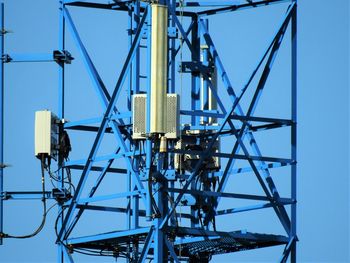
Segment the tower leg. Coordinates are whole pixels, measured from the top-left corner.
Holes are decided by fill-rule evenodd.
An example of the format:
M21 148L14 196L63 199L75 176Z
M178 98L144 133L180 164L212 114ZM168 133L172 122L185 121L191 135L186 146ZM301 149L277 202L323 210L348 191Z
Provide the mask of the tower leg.
M291 93L292 101L292 118L293 124L291 127L291 143L292 148L291 155L293 160L297 161L297 116L297 6L296 6L291 18L291 27L292 55L292 69L291 73L292 77L292 95ZM296 191L297 183L297 168L295 164L291 167L291 194L293 200L297 200L297 189ZM297 209L297 205L295 202L291 207L291 232L290 236L296 237L297 230L296 232ZM296 245L297 239L295 237L291 250L291 262L294 263L296 262ZM295 0L295 4L297 1Z
M0 64L0 104L1 102L0 109L0 195L2 194L3 190L3 173L4 165L3 150L4 128L4 64L3 59L1 59ZM0 36L1 37L0 42L0 46L1 58L3 58L4 54L4 36L5 32L4 25L4 3L0 3L0 20L1 26L0 24L1 29ZM0 201L0 234L3 233L3 200L1 196ZM0 246L1 245L3 244L3 238L0 235Z
M58 64L58 118L63 119L65 114L64 111L65 99L64 101L65 95L65 73L64 62L60 61ZM59 0L58 2L59 6L59 42L58 44L59 50L63 52L65 48L65 28L64 9L64 5L63 1ZM65 187L64 182L64 173L62 168L64 161L63 157L60 155L58 159L58 177L59 181L58 188L63 191ZM58 243L57 248L57 263L64 263L64 249L65 249L61 243ZM59 219L57 227L59 232L63 221L64 213L62 210L63 208L61 204L58 204L58 213L61 218ZM61 127L60 133L61 135L63 131L63 127ZM69 253L67 250L65 253Z

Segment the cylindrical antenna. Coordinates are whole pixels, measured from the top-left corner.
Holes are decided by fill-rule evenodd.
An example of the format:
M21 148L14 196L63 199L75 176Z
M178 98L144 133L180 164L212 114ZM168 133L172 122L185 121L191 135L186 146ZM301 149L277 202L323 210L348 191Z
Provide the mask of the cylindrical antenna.
M167 97L167 69L168 65L167 61L168 43L167 37L168 25L168 9L166 5L152 4L152 17L151 24L152 22L151 43L151 101L150 124L150 133L166 133Z

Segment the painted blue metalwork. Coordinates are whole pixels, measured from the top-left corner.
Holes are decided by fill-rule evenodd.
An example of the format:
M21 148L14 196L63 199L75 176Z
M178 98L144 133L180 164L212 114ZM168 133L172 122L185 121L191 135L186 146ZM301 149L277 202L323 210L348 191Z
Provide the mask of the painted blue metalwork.
M84 58L84 62L89 74L90 78L91 78L95 88L96 88L98 94L101 101L101 104L107 107L108 103L111 99L109 94L104 85L101 78L98 74L96 69L91 60L79 36L76 28L71 17L69 11L64 6L64 16L67 21L67 24L72 33L73 38L78 46L82 56ZM101 96L102 93L105 96Z
M129 67L132 59L135 54L135 49L140 40L141 30L143 26L145 20L147 16L147 12L145 12L142 20L136 34L135 39L127 57L126 61L121 72L121 74L110 100L102 122L90 153L86 164L84 169L75 194L72 199L73 201L69 207L67 214L63 223L62 230L65 228L70 221L72 216L72 212L76 206L75 201L80 198L81 189L85 183L86 176L91 167L96 155L99 146L101 142L101 138L103 134L103 132L106 128L113 109L121 89L120 89L125 79L125 73ZM119 138L121 138L120 132L118 128L113 131L116 132ZM64 231L61 230L58 236L59 239L61 239ZM125 145L120 140L118 145L124 145L124 153L125 151ZM143 189L139 181L138 183L138 189ZM131 170L133 170L130 166Z
M252 8L260 7L273 4L277 4L285 2L290 2L290 0L275 0L263 1L257 0L259 1L240 1L240 3L231 5L231 6L214 9L203 11L201 11L197 13L200 17L205 16L207 16L219 14L230 12L247 9Z
M151 138L146 138L146 151L145 149L146 156L146 172L147 180L150 181L151 179L152 154L152 143ZM146 26L147 34L147 48L146 52L147 65L152 65L151 64L151 14L147 18L147 28ZM150 101L148 98L146 106L147 113L146 111L146 133L149 134L151 129L150 118L150 114L151 108ZM146 198L147 198L146 210L147 220L150 221L152 217L152 198L149 193ZM146 90L149 99L151 96L151 68L152 67L148 66L146 70L147 70L147 76L149 76L146 83ZM150 194L152 191L152 186L148 183L147 188ZM142 257L139 258L142 259Z
M64 61L58 61L58 119L65 119L65 65ZM61 51L65 50L65 27L64 6L63 1L59 1L59 30L58 34L59 40L58 46ZM59 155L58 164L58 179L59 183L58 187L62 192L65 188L65 181L64 177L65 177L63 166L65 160ZM64 245L60 243L57 247L57 263L64 263L64 257L68 255ZM57 230L60 231L62 226L64 214L64 208L61 202L58 205L58 215ZM63 130L62 126L60 128L60 134ZM70 256L67 261L72 261Z
M6 60L8 61L6 62L54 62L55 60L53 54L48 54L42 53L44 54L11 54L11 56L8 56Z
M4 191L0 196L2 200L27 200L36 199L41 200L43 196L43 193L39 191ZM52 192L47 191L46 193L45 191L45 195L47 199L54 199Z
M223 237L231 237L239 239L239 238L248 239L254 240L253 239L257 240L259 235L265 235L265 238L268 238L268 235L262 234L254 234L250 233L245 230L231 232L215 231L209 230L192 228L184 227L179 227L179 233L184 234L196 236L202 236L202 234L206 234L208 238L209 237L214 237L218 236ZM287 241L288 243L288 238L284 236L274 236L272 239L276 241L286 242ZM182 238L184 239L179 239L179 243L183 243L187 242L191 239L189 238ZM171 229L170 227L167 228Z
M205 196L222 197L240 199L254 200L265 201L269 201L269 198L265 196L254 195L248 194L226 193L220 192L216 192L200 190L194 190L192 189L188 190L173 188L168 188L168 191L173 192L180 193L182 192L191 194L194 196ZM287 198L281 198L276 202L281 202L279 201L290 203L288 202L292 202L292 200Z
M217 215L224 215L250 211L256 210L273 207L275 205L271 203L263 203L265 204L254 205L250 206L233 208L224 210L219 210L217 211ZM290 201L292 202L282 202L284 203L279 202L278 205L281 206L293 204L294 202Z
M152 226L148 232L147 238L145 239L145 243L139 258L139 261L137 262L145 262L151 245L154 234L154 227Z
M209 87L206 79L203 79L203 84L201 92L202 96L201 101L202 101L201 110L204 112L209 110ZM204 45L204 41L202 35L201 37L201 48L200 46L201 52L201 64L205 67L209 67L209 57L208 48ZM201 122L201 124L207 123L209 122L209 118L203 118ZM204 20L204 23L207 31L208 31L208 27L209 25L208 20Z
M279 262L296 262L296 121L297 114L296 109L297 25L296 0L278 0L194 1L162 0L158 3L168 7L169 22L168 35L168 93L179 93L180 88L177 82L176 64L180 58L180 74L191 74L191 85L187 87L191 94L191 110L180 109L180 116L191 118L191 124L181 127L181 139L193 139L197 147L201 138L206 138L206 147L202 149L192 149L176 148L176 140L168 140L167 153L159 152L159 134L150 134L150 98L146 104L146 137L143 141L132 140L132 98L134 94L146 93L149 99L151 95L151 84L150 80L152 13L150 4L139 0L131 1L86 1L60 0L59 5L59 50L49 54L4 54L3 3L0 11L2 24L1 44L2 60L0 66L1 83L0 142L0 162L3 163L3 63L55 61L58 65L58 118L65 119L65 63L71 63L73 58L65 48L65 25L69 28L74 42L81 56L104 112L103 116L63 123L60 132L71 130L96 133L88 158L78 160L66 160L60 156L58 163L59 190L65 191L64 169L81 170L78 184L71 199L60 202L57 224L58 262L73 262L72 251L82 249L105 249L116 257L121 253L127 256L127 262L145 262L148 258L157 263L191 261L208 262L211 255L269 246L286 245ZM247 82L237 94L233 86L209 32L209 17L215 14L265 6L286 2L290 4L282 23ZM110 95L83 43L69 11L69 6L106 9L128 13L128 37L129 51L115 87ZM291 30L292 68L291 119L284 119L253 116L288 26ZM225 232L216 230L215 217L270 208L275 212L288 236L249 233L245 231ZM85 210L106 212L123 213L126 217L126 226L120 230L88 236L70 237ZM291 158L264 156L261 152L253 132L288 127L291 131ZM240 173L253 173L265 194L259 195L225 192L225 188L229 178ZM281 198L270 174L270 169L291 165L291 197ZM97 190L108 173L126 177L126 191L105 195L96 195ZM3 166L0 170L0 233L2 233L2 212L4 200L42 199L42 192L3 192ZM263 69L247 112L242 111L241 101L260 69ZM97 155L102 141L106 133L114 134L116 146L112 153ZM255 202L249 206L218 209L221 198L249 200ZM177 156L196 156L196 161L189 170L183 171L176 168L173 159ZM211 78L214 67L232 104L224 103ZM217 140L229 135L234 138L232 152L214 151ZM126 207L114 207L102 205L92 205L92 203L116 199L126 200ZM212 171L205 165L210 158L227 159L226 164ZM116 104L123 88L126 92L126 110L120 112ZM91 172L98 172L98 176L89 192L85 183ZM179 53L185 44L190 53L191 61L183 61ZM218 110L209 109L209 92L217 102ZM115 168L113 164L116 159L125 159L126 168ZM250 167L235 167L237 160L246 160ZM58 199L52 191L44 193L47 199ZM211 188L207 182L216 179L219 186ZM146 218L146 227L140 227L140 217ZM141 72L141 65L145 57L146 63L146 72ZM209 210L204 211L201 202L208 202ZM209 118L217 119L217 125L210 125ZM183 18L187 18L189 28L184 29ZM140 78L145 79L146 86L141 89ZM180 208L185 205L190 207L185 213ZM89 195L82 197L83 190L88 190ZM188 219L183 226L180 218ZM144 202L140 210L140 198ZM285 209L290 207L291 215ZM127 78L127 85L122 86Z
M122 158L129 157L136 155L136 156L141 155L141 152L137 151L138 152L134 151L136 152L117 153L100 156L95 157L94 162L99 162L118 159ZM85 164L87 160L88 159L82 159L80 160L74 160L65 162L65 167L69 167L74 165Z
M63 247L63 254L66 261L66 262L73 263L74 263L73 256L72 258L71 252L70 254L67 247Z
M149 233L152 228L153 227L144 227L142 228L134 229L123 231L118 231L97 235L88 236L82 237L69 239L69 243L72 244L77 244L85 242L94 241L98 241L103 240L107 238L109 238L109 239L122 237L136 235L141 234L145 234Z
M211 54L215 54L214 58L215 64L217 67L218 71L224 82L228 91L228 93L231 98L232 102L235 102L237 98L221 61L218 55L218 53L203 23L201 29L204 33L204 37L208 46L210 50ZM288 25L291 14L294 9L292 6L286 16L282 25L273 41L275 44L276 50L278 50L279 45L276 39L283 40L279 38L283 34L286 27ZM247 122L245 122L242 127L240 133L237 138L237 141L233 149L232 154L236 153L240 149L239 147L240 145L245 153L247 153L246 149L243 149L244 146L241 142L244 134L244 130L247 125ZM263 73L259 85L256 90L255 96L253 101L256 101L264 85L269 72L268 62L265 67L265 73ZM278 193L270 176L268 170L263 170L263 174L267 181L271 191L278 199ZM282 207L281 213L276 211L280 209L275 206L276 213L280 218L287 232L289 231L289 225L286 213ZM256 141L251 133L248 133L248 135L252 144L254 152L258 155L261 155L259 148L257 146ZM251 103L251 106L246 116L250 117L255 108L254 103ZM266 187L262 179L259 179L261 185L266 193L266 194L270 195L269 191ZM250 163L258 178L260 178L260 174L256 168L254 163L250 162ZM242 109L238 104L237 111L238 109L237 115L244 115ZM273 61L274 56L271 50L269 62ZM218 188L221 190L227 181L223 180L222 179L221 187Z
M283 38L284 33L288 25L289 20L291 13L294 7L292 6L289 13L287 13L287 17L285 22L281 28L275 43L272 49L261 78L255 93L251 104L246 115L251 117L252 112L254 112L255 107L263 89L271 67L275 57L275 52L277 52L279 48L281 42ZM274 207L276 212L285 228L287 233L290 228L289 218L284 208L285 207ZM268 172L263 173L271 192L276 199L279 199L279 194ZM239 136L241 138L247 123L244 123ZM241 144L243 151L245 151L243 145ZM234 150L238 145L237 141ZM256 172L257 177L258 176L259 172ZM276 211L280 209L280 213ZM267 189L264 191L267 193Z
M0 69L0 104L1 102L0 109L0 165L1 163L0 172L0 195L4 191L3 187L4 183L4 131L4 63L3 59L4 53L4 36L5 32L4 23L4 3L0 3L0 31L1 29L0 36L0 50L1 54ZM0 198L0 233L3 233L3 198ZM3 239L0 235L0 245L4 244L3 243Z
M139 190L135 190L137 191L133 191L122 193L114 194L110 195L93 197L87 198L80 198L78 202L77 200L77 204L81 204L95 202L103 201L108 200L120 198L124 198L125 197L138 195L146 193L146 191L145 190L141 191Z
M297 0L294 0L295 8L291 20L291 26L292 50L291 54L292 62L292 70L291 74L292 76L291 109L293 125L291 127L291 158L297 161L297 7ZM291 210L291 233L289 234L291 246L290 252L291 262L296 262L297 260L296 254L297 230L297 204L293 203ZM296 200L297 198L297 166L294 164L291 168L291 197ZM288 245L286 248L285 259L288 260Z
M167 238L164 238L165 243L169 251L171 257L174 262L179 263L180 263L180 262L176 253L174 250L173 244L171 244Z
M228 122L230 121L230 117L234 112L235 108L238 104L239 100L240 96L238 99L237 97L233 106L229 112L226 112L226 111L222 104L221 105L223 112L224 110L225 117L221 123L219 125L219 130L214 135L211 139L206 150L202 153L200 158L196 164L193 170L193 171L187 180L183 187L183 191L179 194L174 202L172 209L170 209L168 213L164 219L162 224L162 228L166 226L166 224L170 217L174 212L176 208L184 194L184 191L186 191L196 176L198 176L198 173L205 159L211 154L213 154L211 151L214 144L219 136L220 133ZM218 98L217 94L215 94L215 89L211 91L216 95L216 98ZM243 91L242 94L243 96Z

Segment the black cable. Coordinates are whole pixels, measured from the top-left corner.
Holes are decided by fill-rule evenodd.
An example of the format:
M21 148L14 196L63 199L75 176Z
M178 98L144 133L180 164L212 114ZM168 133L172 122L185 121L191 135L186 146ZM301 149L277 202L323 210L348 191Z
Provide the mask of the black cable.
M168 192L166 192L168 199L171 204L172 208L174 208L174 215L176 222L176 227L179 227L178 218L178 217L175 207L175 203L173 199Z
M46 205L45 186L45 157L42 153L41 158L41 164L42 188L43 198L42 196L43 210L43 214L41 223L37 229L32 233L31 234L18 236L14 235L10 235L6 234L5 237L7 238L22 239L31 238L35 236L42 231L46 221L46 216L48 212L53 206L47 211L46 209Z
M64 183L69 184L69 191L72 192L71 190L73 189L73 195L76 191L76 188L72 182L72 179L71 172L70 168L66 168L67 178L68 176L68 181L64 181Z
M76 190L76 188L72 182L71 177L71 172L69 168L66 168L66 172L67 176L63 178L68 180L66 181L65 179L63 182L64 184L68 184L69 186L69 191L72 192L71 190L73 189L73 195ZM55 171L56 172L51 172L50 167L45 167L46 170L49 174L51 182L54 188L57 188L56 184L55 186L54 184L52 180L53 180L58 183L62 182L61 181L56 175L55 177L55 173L57 173L61 168Z
M58 222L66 207L62 207L62 209L58 215L55 221L54 227L56 236L58 240L58 243L62 244L68 251L70 251L85 255L92 256L112 257L116 256L115 255L111 253L109 254L101 253L104 251L102 250L97 251L84 248L74 248L69 246L62 241L63 240L58 239L59 235L58 234ZM117 257L126 258L126 256L122 254Z

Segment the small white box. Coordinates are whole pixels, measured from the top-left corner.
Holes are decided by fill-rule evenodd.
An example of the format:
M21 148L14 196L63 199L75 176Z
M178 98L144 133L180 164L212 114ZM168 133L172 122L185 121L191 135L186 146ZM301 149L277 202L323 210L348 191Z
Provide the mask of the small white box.
M58 145L58 124L57 122L58 118L50 111L45 110L43 111L37 111L35 114L35 155L37 156L41 154L44 154L48 156L52 157L56 156L57 152L56 146Z

